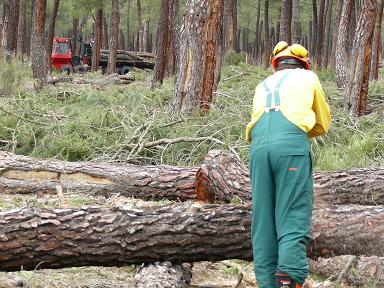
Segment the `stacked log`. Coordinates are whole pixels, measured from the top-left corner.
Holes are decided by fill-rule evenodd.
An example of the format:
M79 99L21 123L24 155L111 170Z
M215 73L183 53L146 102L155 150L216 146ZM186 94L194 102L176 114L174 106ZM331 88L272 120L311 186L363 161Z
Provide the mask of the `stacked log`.
M186 262L223 260L233 258L251 260L250 223L251 205L200 205L187 203L156 207L149 206L132 208L124 207L115 208L43 209L26 208L0 212L0 270L34 269L37 264L42 268L58 268L72 266L94 265L115 266L148 263L138 272L136 288L145 285L145 279L155 270L163 271L168 279L178 279L176 287L184 287L189 280L184 279L183 268L177 265ZM203 164L199 167L115 165L98 163L75 163L53 160L41 160L0 151L0 193L55 193L62 191L90 192L106 196L116 193L124 196L144 199L199 200L206 202L238 202L249 203L252 198L248 168L229 153L214 150L209 152ZM315 173L315 209L313 213L312 239L308 256L319 261L311 262L311 270L331 278L337 274L348 283L358 285L374 279L379 285L383 285L384 229L384 168L372 168L343 171ZM355 254L350 274L340 270L345 264L345 256L326 259L320 257ZM153 265L156 261L170 261L173 265L162 262ZM326 267L336 265L332 270Z
M144 52L138 52L121 50L117 50L117 55L116 62L117 66L130 66L139 68L144 69L153 69L155 64L155 58L156 58L155 54ZM100 61L101 65L108 63L109 55L109 50L100 50Z
M117 165L98 163L69 162L54 160L40 160L24 156L20 156L5 152L0 152L0 193L56 193L57 186L61 187L65 193L68 190L79 192L91 192L96 195L109 196L113 193L119 193L120 195L148 200L164 199L184 201L193 200L198 200L206 202L230 202L236 200L246 203L251 201L251 189L248 168L230 154L216 150L211 150L208 154L201 167L178 167L162 165L155 166ZM379 168L329 172L319 172L314 174L315 207L321 207L338 204L384 205L384 168Z
M0 212L0 269L7 271L23 269L34 269L38 264L40 268L55 268L92 265L117 266L165 261L176 263L233 259L252 260L252 252L250 236L251 214L251 205L232 205L176 203L171 205L129 208L123 207L109 209L104 208L59 209L23 208ZM315 209L313 213L314 224L310 249L310 256L315 257L351 254L358 255L367 255L384 257L384 206L371 207L349 205L330 208Z

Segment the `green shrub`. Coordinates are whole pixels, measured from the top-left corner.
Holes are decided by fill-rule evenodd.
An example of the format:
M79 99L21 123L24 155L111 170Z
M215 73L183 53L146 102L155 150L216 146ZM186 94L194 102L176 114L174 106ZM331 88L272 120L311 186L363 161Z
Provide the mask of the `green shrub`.
M245 63L246 58L246 54L243 52L237 53L237 52L233 50L229 50L231 51L228 51L225 57L225 64L228 65L238 65L241 63Z

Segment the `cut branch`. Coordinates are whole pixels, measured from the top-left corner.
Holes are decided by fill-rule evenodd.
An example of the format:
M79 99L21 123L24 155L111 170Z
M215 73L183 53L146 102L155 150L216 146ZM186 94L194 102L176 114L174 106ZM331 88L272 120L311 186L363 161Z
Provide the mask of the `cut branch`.
M192 205L188 203L179 203L174 205L137 208L124 207L109 209L105 208L53 209L24 208L0 212L0 270L34 269L38 264L40 268L57 268L73 266L101 265L106 266L119 266L131 264L152 263L158 261L169 261L175 263L232 259L252 260L252 251L250 237L251 212L250 205ZM340 206L340 207L315 210L313 214L313 236L310 252L310 257L351 254L384 256L384 207Z
M160 263L156 263L147 265L143 265L134 276L134 288L152 288L163 287L184 288L188 288L192 276L191 265L189 264L175 265L169 262L164 262Z
M343 274L341 281L357 287L361 287L369 283L374 287L384 287L384 257L370 256L362 256L358 257L350 255L340 256L329 258L320 258L316 261L310 260L310 272L324 277L336 279L339 275Z

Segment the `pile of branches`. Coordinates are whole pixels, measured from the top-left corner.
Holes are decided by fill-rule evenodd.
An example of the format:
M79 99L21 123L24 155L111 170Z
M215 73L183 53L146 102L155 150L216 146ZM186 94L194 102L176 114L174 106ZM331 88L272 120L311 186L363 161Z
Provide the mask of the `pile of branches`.
M133 83L135 81L135 77L132 73L128 72L128 73L124 75L120 75L116 73L108 75L99 79L90 79L83 77L58 76L51 77L47 80L47 84L55 85L61 83L68 83L80 85L81 84L86 84L94 86L101 87L108 85L125 85Z
M92 265L117 266L132 264L142 265L135 277L135 287L156 287L152 278L169 280L169 287L187 287L190 280L190 265L182 264L197 261L219 261L229 259L252 260L252 251L250 237L251 209L251 189L248 168L233 155L219 150L211 150L201 166L191 167L116 165L84 162L75 163L53 160L42 160L0 152L0 193L49 194L64 194L69 192L92 193L106 196L115 194L147 200L168 199L176 202L162 206L150 204L138 207L97 208L86 207L75 209L24 208L0 212L1 229L0 234L0 265L2 270L34 269L38 264L40 268L55 268ZM361 286L367 283L376 283L378 287L384 286L384 168L362 169L315 174L315 205L313 213L312 240L309 251L312 272L323 275L330 281ZM164 285L168 280L160 280Z

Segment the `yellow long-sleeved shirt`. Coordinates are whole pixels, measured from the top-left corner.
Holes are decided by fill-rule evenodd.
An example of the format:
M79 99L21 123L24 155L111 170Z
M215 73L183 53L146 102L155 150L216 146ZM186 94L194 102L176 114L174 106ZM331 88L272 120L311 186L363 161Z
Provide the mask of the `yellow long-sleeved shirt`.
M324 93L320 82L316 74L310 70L298 69L294 69L283 82L280 88L280 112L291 122L307 133L310 138L319 136L326 133L329 129L331 117L329 107L325 99ZM261 83L256 87L255 95L253 101L252 119L246 128L246 139L249 144L251 141L251 131L257 122L261 117L265 111L267 93ZM289 72L286 70L282 70L275 73L266 79L267 86L273 90L284 73ZM272 107L274 107L274 97L272 97Z

